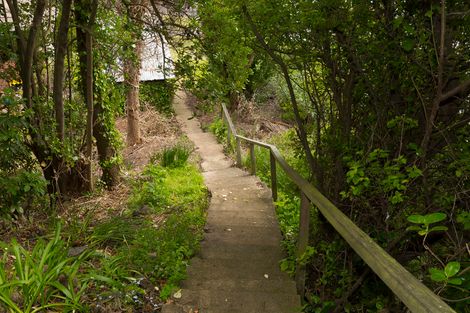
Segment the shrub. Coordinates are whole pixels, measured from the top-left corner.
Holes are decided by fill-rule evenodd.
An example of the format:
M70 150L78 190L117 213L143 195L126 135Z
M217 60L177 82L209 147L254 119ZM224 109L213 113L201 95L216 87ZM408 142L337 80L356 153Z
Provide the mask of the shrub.
M28 145L31 140L28 130L29 126L27 121L27 117L31 112L25 111L13 90L7 89L0 98L0 215L8 218L12 216L16 216L24 213L26 209L32 206L45 195L46 183L40 171L37 162L33 157Z
M213 121L209 126L209 131L213 133L216 137L218 141L223 143L226 141L227 133L227 127L223 120L218 118Z
M32 206L32 204L45 195L46 182L41 174L36 171L30 171L23 169L17 170L19 171L9 173L0 169L0 215L7 217L16 216L25 213L25 209Z
M166 167L174 168L183 166L187 161L189 157L191 151L186 147L179 145L178 145L168 149L165 149L161 155L161 159L160 161L161 166Z
M155 108L159 112L169 115L173 113L173 109L171 103L176 90L176 81L167 79L163 81L153 81L145 82L140 84L140 99L142 103L148 104Z

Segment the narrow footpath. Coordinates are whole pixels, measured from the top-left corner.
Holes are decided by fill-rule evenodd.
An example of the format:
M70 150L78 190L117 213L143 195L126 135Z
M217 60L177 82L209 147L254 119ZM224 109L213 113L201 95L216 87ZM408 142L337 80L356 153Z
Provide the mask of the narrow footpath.
M167 304L163 307L163 313L282 313L299 312L300 301L295 288L295 283L279 269L279 261L284 257L280 247L281 235L275 214L270 191L257 178L240 169L234 167L231 161L224 155L222 147L212 134L203 132L198 121L186 105L186 96L184 91L178 91L174 101L174 107L178 120L189 139L193 141L202 160L202 166L205 182L212 194L208 213L205 238L201 243L201 248L197 256L192 259L188 271L188 278L182 284L181 296L178 293L175 303Z

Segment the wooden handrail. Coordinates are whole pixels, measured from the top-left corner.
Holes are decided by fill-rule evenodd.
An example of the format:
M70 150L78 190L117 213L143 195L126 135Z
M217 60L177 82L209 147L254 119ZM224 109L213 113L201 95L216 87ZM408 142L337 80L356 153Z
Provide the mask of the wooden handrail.
M241 152L240 139L239 139L235 128L231 119L228 111L225 105L223 105L222 108L222 116L225 117L225 121L226 121L228 126L227 133L227 139L228 145L231 145L230 134L231 132L236 140L236 148L235 146L236 151L236 155L237 165L240 166L242 162L241 157Z
M252 174L256 173L254 146L259 146L270 150L271 170L271 176L273 191L273 200L275 193L277 197L276 163L281 167L289 178L297 185L301 192L301 200L306 198L315 205L326 219L363 260L413 313L456 313L453 309L409 272L354 223L329 200L290 166L282 156L276 146L238 135L225 105L222 103L222 112L232 135L237 139L237 151L241 151L240 139L250 144L250 150L252 166ZM308 239L308 215L309 205L305 205L306 201L302 200L300 226L301 230L297 255L304 253ZM299 294L303 295L304 290L305 270L297 267L296 280ZM236 161L240 167L241 162Z

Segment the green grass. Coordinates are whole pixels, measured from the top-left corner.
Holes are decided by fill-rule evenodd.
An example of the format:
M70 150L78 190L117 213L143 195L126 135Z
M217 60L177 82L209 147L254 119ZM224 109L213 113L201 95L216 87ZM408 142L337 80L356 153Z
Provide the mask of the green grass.
M197 249L202 238L208 199L208 193L197 167L187 163L186 150L169 153L183 155L167 162L166 167L159 165L169 152L162 152L154 162L148 165L134 184L127 211L123 215L109 217L106 221L97 222L88 217L68 224L68 228L62 233L59 226L50 240L37 240L31 251L14 241L8 244L0 242L0 312L43 312L49 310L64 312L87 312L95 310L122 311L142 311L144 303L156 305L171 295L181 280L185 278L188 262ZM87 249L80 256L68 257L69 243L78 243Z
M112 255L101 254L100 264L96 270L95 277L101 278L102 286L95 286L99 293L112 296L117 292L123 295L133 295L124 299L129 305L145 296L146 291L134 283L143 277L160 289L159 298L164 299L170 295L180 281L185 278L188 261L198 248L199 242L202 238L208 198L207 190L203 183L203 179L197 168L193 165L180 162L176 162L167 167L155 164L149 164L142 173L142 177L134 185L133 191L129 201L129 212L124 216L111 218L107 221L95 227L91 241L101 247L112 247L115 251ZM160 156L164 158L165 152Z
M195 166L187 164L176 168L166 168L156 165L149 165L145 171L145 179L138 183L131 199L131 207L138 208L144 206L150 207L153 213L164 214L167 219L157 228L147 222L141 225L127 245L121 247L120 252L132 267L136 270L146 272L152 272L156 279L167 279L174 283L183 278L187 261L197 248L199 241L202 237L202 232L205 220L205 210L207 206L207 191L203 183L202 177Z

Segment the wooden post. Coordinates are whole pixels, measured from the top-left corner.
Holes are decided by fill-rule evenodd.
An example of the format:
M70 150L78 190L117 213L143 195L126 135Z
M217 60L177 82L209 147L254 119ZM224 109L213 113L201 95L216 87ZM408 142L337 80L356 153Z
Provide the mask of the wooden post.
M237 136L236 139L236 152L237 166L241 168L242 167L242 163L241 150L240 140Z
M229 126L227 126L227 145L230 149L231 145L231 139L230 141L231 134L231 130Z
M297 246L297 258L300 258L305 252L308 245L309 235L310 211L310 203L308 199L305 194L301 191L300 215L299 228L299 236ZM297 264L295 280L296 280L297 292L303 300L305 289L305 281L306 271L305 264Z
M270 157L271 177L271 181L272 197L274 202L278 201L277 200L277 184L276 165L276 160L271 150L270 152Z
M250 150L251 168L251 173L252 175L256 175L256 167L255 150L255 145L252 143L250 143Z

